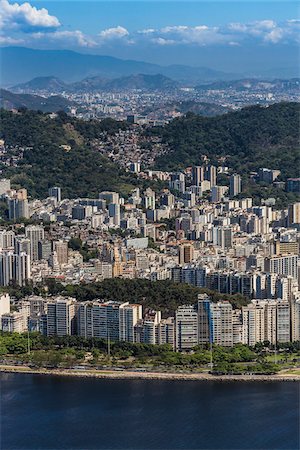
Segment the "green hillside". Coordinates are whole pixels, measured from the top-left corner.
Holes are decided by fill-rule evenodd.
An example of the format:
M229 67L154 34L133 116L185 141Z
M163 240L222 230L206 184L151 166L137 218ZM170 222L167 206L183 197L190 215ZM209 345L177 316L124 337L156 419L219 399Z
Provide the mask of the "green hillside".
M25 108L33 110L39 110L45 112L68 111L71 106L76 106L76 103L68 100L58 95L53 95L46 98L37 95L27 94L16 94L7 90L0 89L0 107L8 110L13 109Z
M282 178L299 176L300 159L299 144L299 129L300 103L279 103L267 107L255 106L247 107L239 111L209 118L189 113L184 117L173 120L168 126L156 130L170 147L170 152L157 160L157 167L164 169L175 169L182 168L195 164L201 164L203 155L207 156L216 164L221 157L225 157L225 164L243 174L251 171L255 171L262 167L282 170Z
M55 119L44 113L25 110L15 113L8 111L0 110L0 138L5 140L5 144L10 147L8 151L14 153L14 146L25 148L24 154L17 167L2 167L3 175L10 176L14 184L27 188L31 196L38 197L46 197L49 186L58 185L62 187L64 197L89 196L97 196L99 191L106 189L116 190L125 195L133 187L131 183L136 183L136 179L123 171L99 153L92 149L89 143L90 139L98 136L104 131L114 133L117 129L126 127L126 124L109 119L86 122L69 117L61 112Z

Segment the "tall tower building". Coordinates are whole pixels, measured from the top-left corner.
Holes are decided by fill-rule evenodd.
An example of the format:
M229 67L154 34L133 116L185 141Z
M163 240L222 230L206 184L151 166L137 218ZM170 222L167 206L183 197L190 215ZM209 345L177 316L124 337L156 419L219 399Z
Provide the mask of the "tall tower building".
M209 165L206 169L205 177L209 182L210 180L210 186L211 188L217 185L217 169L215 166Z
M15 282L22 287L27 280L31 278L30 256L25 253L16 254L12 251L2 251L0 254L0 285L4 286L8 286L11 282Z
M44 228L41 226L34 225L30 225L25 227L25 233L26 237L30 240L30 253L31 261L35 261L38 260L38 242L44 240Z
M179 264L181 264L190 263L194 258L194 248L192 244L184 244L179 247Z
M4 231L0 231L0 250L5 249L9 249L14 248L15 233L11 230L2 230Z
M300 224L300 202L296 202L298 203L290 204L288 207L288 225L290 226L294 224Z
M56 252L59 265L66 264L68 263L68 243L61 240L54 242L54 251Z
M138 321L142 319L142 305L125 303L120 306L119 313L119 337L120 341L134 342L134 328L138 322Z
M176 349L180 351L190 350L198 344L198 316L197 305L182 305L184 306L179 306L176 312Z
M233 197L237 195L241 192L241 176L237 174L233 174L230 178L230 186L229 193L231 197Z
M109 215L109 217L111 217L113 221L113 224L117 226L120 226L120 204L110 203L108 207Z
M55 300L48 302L47 307L47 336L62 336L75 334L76 330L76 324L75 320L76 310L76 300L72 298L64 298L62 297Z
M61 188L56 186L52 187L50 187L48 191L49 195L49 197L54 197L56 199L57 203L61 202Z
M202 181L204 181L204 167L202 166L194 166L192 170L192 181L193 185L197 186L201 186Z

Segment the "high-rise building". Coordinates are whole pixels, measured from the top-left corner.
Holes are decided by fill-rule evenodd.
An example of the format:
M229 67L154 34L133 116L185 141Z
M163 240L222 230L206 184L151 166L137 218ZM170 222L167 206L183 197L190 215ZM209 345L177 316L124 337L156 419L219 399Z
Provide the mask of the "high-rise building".
M274 345L277 341L277 306L278 302L275 300L269 300L265 302L265 309L264 313L265 319L265 333L264 340L269 342Z
M64 241L60 240L54 242L54 251L56 252L57 258L59 265L67 264L68 262L68 243Z
M296 341L300 341L300 299L298 298L291 302L291 339L293 342Z
M231 227L230 227L217 226L213 228L213 244L221 247L225 249L231 248L233 244L233 232Z
M119 341L120 335L119 336L120 322L120 307L125 303L110 301L106 302L94 301L80 304L78 310L78 334L85 337L95 337L113 341Z
M184 305L178 307L176 311L175 322L176 320L176 349L180 351L190 350L198 344L198 314L197 305Z
M232 198L233 197L237 195L241 192L241 176L238 174L232 174L230 178L230 185L229 194Z
M20 236L16 236L15 239L15 252L18 254L23 253L27 253L25 254L30 255L30 240L26 238Z
M11 230L3 230L1 231L0 232L0 250L14 249L15 232Z
M120 225L120 220L121 216L120 209L120 204L110 203L108 207L109 215L110 218L112 218L113 224L119 227Z
M57 203L61 202L61 188L56 186L52 187L50 187L48 191L50 197L54 197L56 199Z
M228 187L226 186L220 186L214 185L211 190L211 198L212 202L217 203L222 201L225 195L228 190Z
M158 327L161 320L161 312L153 310L147 310L143 319L138 322L135 326L134 334L135 336L135 342L139 343L150 344L154 345L158 343Z
M29 225L25 227L25 233L26 237L30 240L30 253L31 261L35 261L38 260L38 242L44 240L44 229L42 226L34 225Z
M170 317L166 319L162 319L158 325L158 331L157 333L158 341L157 343L161 345L166 344L170 345L174 351L176 342L175 339L175 321L174 317Z
M155 203L156 199L155 197L155 193L151 188L147 188L145 192L143 194L142 201L142 205L147 209L155 209Z
M300 224L300 202L295 202L297 203L291 204L288 207L288 225L291 226L294 224Z
M76 330L76 300L72 298L67 298L61 297L47 303L47 335L52 336L56 335L58 336L62 336L75 334Z
M142 319L142 305L125 303L120 306L119 313L119 337L120 341L134 342L134 329L138 321Z
M277 304L277 342L281 343L285 343L290 341L291 339L290 320L291 316L290 311L290 302L280 301Z
M199 322L198 326L199 336L199 344L213 343L224 346L233 346L233 330L232 309L232 305L227 301L221 301L214 304L206 294L198 296L198 312Z
M28 219L30 217L29 210L28 201L27 199L11 198L12 199L8 199L8 212L9 220L15 221L16 220L22 218Z
M12 313L7 313L2 315L0 319L1 321L1 330L4 332L17 333L21 333L27 330L24 319L24 314L21 312L14 312Z
M41 260L46 260L48 261L52 252L52 245L51 241L50 241L46 239L38 241L38 259Z
M30 256L25 253L16 254L12 251L0 251L0 285L5 286L9 286L10 282L14 282L21 286L24 285L27 280L31 278Z
M204 181L204 167L202 166L194 166L192 170L192 184L196 186L201 186L202 181Z
M214 166L210 165L206 167L205 178L207 180L210 182L210 186L211 188L215 186L216 186L217 182L217 168Z
M179 264L184 264L192 262L194 258L194 248L192 244L183 244L179 246Z
M298 262L299 258L298 255L281 255L277 256L273 256L265 259L265 271L272 273L276 273L282 275L292 276L293 278L297 279L298 273Z
M10 312L10 298L9 294L5 293L7 294L2 294L0 297L0 319L3 314L9 314Z

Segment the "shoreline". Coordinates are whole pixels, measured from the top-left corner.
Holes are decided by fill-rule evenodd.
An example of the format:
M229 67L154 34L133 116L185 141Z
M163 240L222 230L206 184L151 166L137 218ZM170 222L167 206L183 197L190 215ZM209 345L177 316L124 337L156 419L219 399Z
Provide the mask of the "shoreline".
M213 375L206 373L189 373L155 372L147 372L121 371L121 372L105 370L87 370L65 369L44 369L46 368L36 369L25 366L10 366L0 365L0 373L19 373L54 376L87 378L110 379L122 379L163 380L186 381L232 381L253 382L262 381L266 382L275 381L285 381L300 382L300 375L290 374L289 373L270 375Z

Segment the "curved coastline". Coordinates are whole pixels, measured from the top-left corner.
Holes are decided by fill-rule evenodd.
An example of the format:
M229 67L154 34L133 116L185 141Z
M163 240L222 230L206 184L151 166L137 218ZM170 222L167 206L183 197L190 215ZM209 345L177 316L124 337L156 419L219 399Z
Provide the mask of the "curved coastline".
M185 373L163 372L142 372L126 370L122 371L104 370L87 370L65 369L47 369L43 368L39 369L35 369L27 366L16 366L0 365L0 373L19 373L56 376L89 378L110 379L130 379L155 380L198 381L233 381L254 382L261 381L266 382L277 381L285 381L300 382L300 375L291 374L287 373L270 375L212 375L208 373Z

